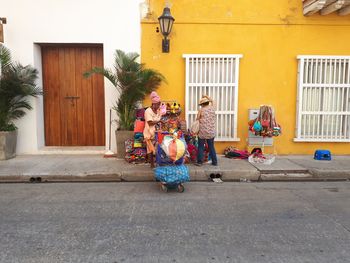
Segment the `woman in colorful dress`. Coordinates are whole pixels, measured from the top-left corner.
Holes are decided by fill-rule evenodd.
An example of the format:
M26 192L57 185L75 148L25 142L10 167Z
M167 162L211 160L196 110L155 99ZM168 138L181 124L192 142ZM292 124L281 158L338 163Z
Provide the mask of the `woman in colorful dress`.
M216 118L214 106L212 105L213 101L209 96L205 95L200 99L199 104L201 108L198 113L197 118L199 121L198 144L198 148L197 161L196 165L200 167L203 163L204 151L204 145L206 141L209 149L209 154L211 158L213 167L218 165L217 157L214 145L214 140L216 133Z

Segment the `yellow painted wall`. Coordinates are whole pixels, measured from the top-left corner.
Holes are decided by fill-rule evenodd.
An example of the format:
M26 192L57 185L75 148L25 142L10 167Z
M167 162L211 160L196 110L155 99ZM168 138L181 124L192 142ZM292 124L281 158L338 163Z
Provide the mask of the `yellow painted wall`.
M161 48L162 34L155 31L158 26L157 18L161 15L164 5L164 1L156 0L149 0L149 16L142 20L141 59L148 67L157 69L166 77L167 81L158 91L163 100L169 100L174 99L185 105L185 61L182 57L183 54L243 54L240 64L238 118L238 136L241 142L216 143L216 147L219 153L228 145L233 145L242 149L247 146L248 126L248 108L258 108L262 104L269 104L274 106L276 113L276 118L282 127L283 133L280 137L274 138L274 151L280 154L313 154L316 149L330 149L333 154L350 154L350 143L298 143L293 141L296 123L297 69L297 55L350 55L350 16L341 17L335 14L324 16L316 15L309 17L304 17L302 13L302 0L234 0L230 1L222 0L215 1L205 0L177 0L171 1L171 12L175 20L172 32L170 36L170 53L162 53ZM144 102L149 105L149 99Z

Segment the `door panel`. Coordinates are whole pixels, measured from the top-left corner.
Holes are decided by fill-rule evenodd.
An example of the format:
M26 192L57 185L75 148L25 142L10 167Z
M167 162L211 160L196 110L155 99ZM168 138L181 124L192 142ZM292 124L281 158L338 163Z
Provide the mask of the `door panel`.
M91 69L96 66L103 67L103 52L102 47L64 46L50 46L48 47L42 47L43 66L45 121L45 140L47 146L98 146L105 145L104 98L104 88L103 77L98 74L86 79L82 76L84 72Z
M103 128L103 130L98 128L102 123L105 124L104 115L105 114L101 115L101 112L104 112L104 91L100 89L96 89L94 88L92 89L93 99L93 106L94 104L93 117L94 123L98 124L94 126L94 145L98 145L102 143L101 138L105 137L104 136L105 131ZM92 52L92 64L94 64L98 65L102 62L101 59L103 55L102 49L95 48ZM103 77L102 79L100 75L93 75L92 77L93 83L93 87L98 87L102 85L103 87Z
M80 140L83 145L93 145L93 140L92 142L94 127L93 115L93 111L92 88L93 88L91 79L79 78L83 73L91 68L91 49L79 48L76 50L77 54L76 55L82 58L77 62L76 67L76 80L77 96L86 98L83 100L78 99L77 104L78 113L77 117L78 125L78 129L80 132Z
M44 111L45 131L45 135L46 145L62 145L61 140L61 124L60 120L61 116L60 94L59 71L59 56L58 49L51 48L47 48L42 50L43 67L44 99Z

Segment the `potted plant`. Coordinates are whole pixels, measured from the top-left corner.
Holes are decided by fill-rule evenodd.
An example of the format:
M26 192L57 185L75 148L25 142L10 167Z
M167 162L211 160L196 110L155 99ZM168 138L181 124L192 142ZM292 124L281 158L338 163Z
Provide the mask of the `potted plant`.
M96 67L84 74L85 77L89 77L93 74L100 74L107 78L114 86L117 89L119 96L113 108L116 112L118 117L118 127L116 131L117 149L117 158L124 158L125 152L125 147L124 143L126 139L133 138L133 130L136 117L135 111L138 103L144 100L146 95L150 94L154 90L156 90L165 79L162 74L152 69L147 69L144 64L138 62L139 54L133 52L129 53L126 53L121 50L116 50L115 56L114 69Z
M1 67L0 76L0 160L4 160L12 158L16 156L17 128L13 121L22 117L26 114L26 110L31 110L32 108L28 100L28 96L36 97L42 93L41 89L37 86L35 82L38 77L38 71L30 65L24 66L11 60L11 52L5 47L0 45L0 63Z

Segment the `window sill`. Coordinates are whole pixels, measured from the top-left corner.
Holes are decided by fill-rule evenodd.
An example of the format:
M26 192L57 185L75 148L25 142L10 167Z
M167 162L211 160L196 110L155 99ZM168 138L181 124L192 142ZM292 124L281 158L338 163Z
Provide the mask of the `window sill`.
M324 142L341 143L350 143L350 140L348 139L306 139L298 138L294 138L293 141L296 142Z
M215 136L215 142L239 142L240 140L240 138L216 138Z

